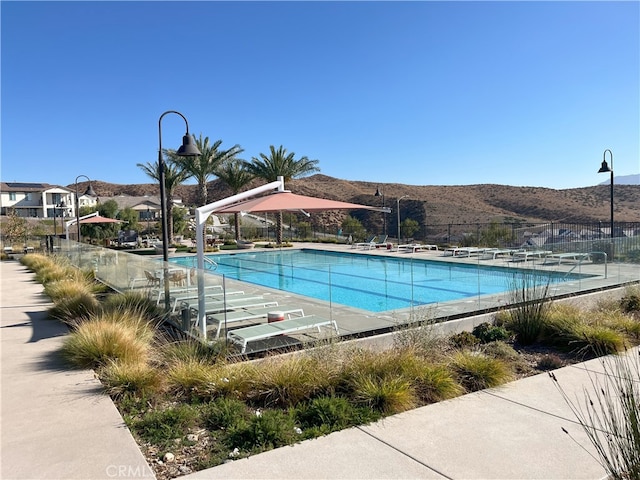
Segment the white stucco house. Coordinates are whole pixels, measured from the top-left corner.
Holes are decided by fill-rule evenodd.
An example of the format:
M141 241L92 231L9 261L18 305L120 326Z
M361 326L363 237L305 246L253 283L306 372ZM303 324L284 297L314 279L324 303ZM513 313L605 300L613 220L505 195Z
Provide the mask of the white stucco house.
M65 187L43 183L0 182L0 215L7 215L11 210L21 217L40 218L71 217L76 216L75 192ZM84 195L78 199L81 206L91 206L96 204L97 199Z

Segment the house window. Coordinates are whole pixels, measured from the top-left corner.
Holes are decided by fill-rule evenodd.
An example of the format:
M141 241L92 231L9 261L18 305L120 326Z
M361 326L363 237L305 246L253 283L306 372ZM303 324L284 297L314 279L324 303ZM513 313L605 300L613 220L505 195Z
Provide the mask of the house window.
M15 201L16 199L16 193L14 192L9 192L9 200L11 201Z
M25 193L25 199L26 201L30 201L31 199L31 193Z

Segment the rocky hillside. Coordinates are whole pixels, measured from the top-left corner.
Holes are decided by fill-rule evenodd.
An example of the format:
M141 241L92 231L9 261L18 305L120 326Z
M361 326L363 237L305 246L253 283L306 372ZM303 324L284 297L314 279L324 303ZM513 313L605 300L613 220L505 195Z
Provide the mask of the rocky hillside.
M432 224L469 223L518 220L529 222L587 222L608 221L610 216L610 189L608 185L560 190L537 187L517 187L490 184L457 186L418 186L398 184L377 184L369 182L349 181L318 174L289 182L286 187L295 193L377 206L382 206L382 197L373 196L378 187L384 194L385 205L395 211L397 199L406 195L401 201L402 212L424 223ZM615 221L640 222L640 185L615 185ZM95 181L91 183L97 194L103 196L124 195L158 195L158 184L143 184L121 185ZM231 191L218 179L208 185L209 202L232 195ZM175 195L188 205L195 205L196 185L183 185L177 188ZM339 221L343 214L339 212L328 212L320 216L325 220L320 223L333 224ZM257 181L252 186L260 185L265 182Z

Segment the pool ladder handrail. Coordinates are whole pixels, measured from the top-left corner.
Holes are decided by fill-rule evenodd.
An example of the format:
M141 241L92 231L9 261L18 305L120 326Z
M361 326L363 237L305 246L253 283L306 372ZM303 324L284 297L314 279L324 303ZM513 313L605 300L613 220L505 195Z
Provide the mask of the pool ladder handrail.
M587 257L581 258L569 271L565 273L564 278L567 278L571 272L581 265L582 262L587 259L590 259L593 254L601 254L604 256L605 278L608 278L607 271L607 253L605 252L593 251L595 252L589 252L589 256Z
M213 260L208 257L205 256L204 258L204 262L212 267L206 269L206 265L205 268L205 269L212 270L216 270L218 266L218 264Z

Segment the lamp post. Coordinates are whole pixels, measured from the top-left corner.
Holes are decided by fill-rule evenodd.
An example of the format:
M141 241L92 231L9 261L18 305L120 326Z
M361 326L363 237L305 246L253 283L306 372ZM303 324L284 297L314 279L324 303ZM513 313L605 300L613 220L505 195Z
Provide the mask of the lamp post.
M611 248L612 248L611 253L613 260L614 230L614 180L613 159L613 155L611 150L607 149L603 151L603 160L600 168L598 173L605 173L610 172L610 226ZM609 152L611 163L611 167L607 164L606 157L606 152Z
M88 187L84 194L84 195L93 196L93 197L97 196L92 188L91 184L91 180L85 175L79 175L75 180L75 190L76 212L76 219L77 231L78 243L82 242L81 241L79 210L80 206L79 207L78 184L78 179L82 177L86 178L89 183Z
M57 210L58 208L62 209L63 217L63 221L64 219L64 211L66 207L66 205L64 201L60 201L58 204L54 204L53 210L54 212L54 241L57 237Z
M384 191L379 189L379 187L377 187L376 191L374 195L374 196L378 197L382 196L382 207L384 210L385 206L385 200ZM386 218L386 212L382 211L383 219L383 235L387 235Z
M404 198L408 197L408 195L405 195L397 199L397 227L398 241L398 245L400 245L400 236L401 232L400 221L400 200Z
M164 273L165 309L169 312L170 306L168 270L167 272L169 234L168 229L168 211L166 193L165 173L166 167L164 160L162 149L162 138L161 123L164 116L170 113L177 114L184 120L186 127L186 132L183 138L182 144L175 154L181 156L198 156L202 154L193 143L193 138L189 133L189 129L188 122L184 115L179 112L170 110L165 112L159 117L158 124L159 139L158 162L162 224L162 241Z
M151 208L147 207L147 238L151 237L150 236L150 209Z

